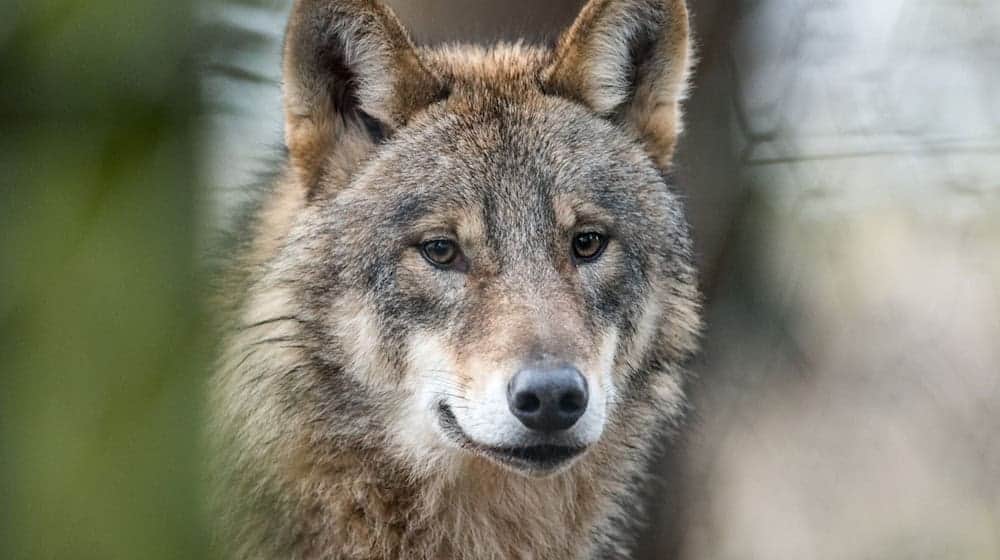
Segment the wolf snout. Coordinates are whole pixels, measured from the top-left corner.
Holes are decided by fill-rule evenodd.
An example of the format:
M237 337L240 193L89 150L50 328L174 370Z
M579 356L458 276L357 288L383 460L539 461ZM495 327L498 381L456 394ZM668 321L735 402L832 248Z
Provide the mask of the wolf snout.
M510 412L527 428L541 432L550 433L570 429L583 415L588 405L588 386L585 378L575 367L564 365L555 367L535 367L522 370L513 377L508 385L507 395Z

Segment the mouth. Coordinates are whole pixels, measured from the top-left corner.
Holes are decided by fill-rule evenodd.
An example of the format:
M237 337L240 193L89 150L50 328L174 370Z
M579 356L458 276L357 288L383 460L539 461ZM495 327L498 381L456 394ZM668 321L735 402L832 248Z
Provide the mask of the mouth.
M438 407L438 412L440 424L446 436L461 447L477 453L514 470L542 476L557 471L585 452L587 446L545 443L521 446L490 446L479 443L470 438L461 428L451 408L442 401Z

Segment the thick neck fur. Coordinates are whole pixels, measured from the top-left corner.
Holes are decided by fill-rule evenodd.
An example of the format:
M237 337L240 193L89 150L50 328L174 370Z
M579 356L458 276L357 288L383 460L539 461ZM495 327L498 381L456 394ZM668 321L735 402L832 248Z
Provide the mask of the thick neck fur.
M572 471L544 479L532 479L506 472L477 459L471 459L461 473L441 473L416 481L388 466L377 464L363 453L343 452L331 457L329 464L298 483L302 492L295 516L300 516L301 530L312 536L297 553L310 557L329 557L325 551L337 550L333 558L453 558L458 559L523 558L568 559L586 556L590 529L606 498L598 494L594 481Z

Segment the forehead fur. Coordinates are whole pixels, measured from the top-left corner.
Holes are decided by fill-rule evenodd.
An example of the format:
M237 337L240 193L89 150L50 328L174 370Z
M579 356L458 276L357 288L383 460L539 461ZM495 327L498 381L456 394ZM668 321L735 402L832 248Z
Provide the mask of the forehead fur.
M421 50L420 55L428 67L454 88L487 91L497 94L519 95L529 90L541 91L540 80L542 69L552 61L551 49L519 43L502 43L488 47L469 45L451 45Z

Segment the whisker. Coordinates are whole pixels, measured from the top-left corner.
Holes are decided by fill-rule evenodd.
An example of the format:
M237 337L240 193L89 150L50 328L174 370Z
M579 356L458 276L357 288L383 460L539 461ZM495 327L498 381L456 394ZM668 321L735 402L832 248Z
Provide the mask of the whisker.
M293 336L282 336L280 337L274 337L260 340L247 344L248 348L249 347L257 346L265 344L288 342L301 342L301 337Z
M231 368L231 371L235 371L240 369L244 364L258 349L254 348L245 354L236 365Z
M285 321L294 321L303 325L306 321L296 316L279 316L281 317L276 317L259 321L255 323L242 325L237 328L238 331L242 331L267 325Z

